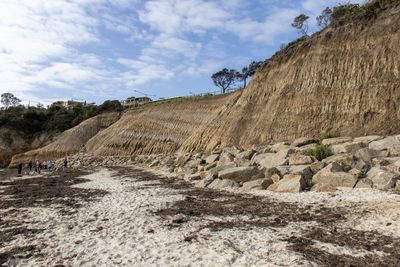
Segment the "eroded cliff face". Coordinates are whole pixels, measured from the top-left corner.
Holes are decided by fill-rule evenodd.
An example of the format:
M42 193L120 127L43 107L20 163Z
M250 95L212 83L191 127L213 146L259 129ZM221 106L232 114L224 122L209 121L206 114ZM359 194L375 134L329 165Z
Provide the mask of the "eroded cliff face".
M382 12L376 19L328 29L314 36L304 43L274 57L257 72L252 82L233 106L217 117L205 128L189 138L181 147L181 151L201 149L211 149L217 146L238 145L244 147L260 144L270 140L288 140L303 136L314 136L326 131L344 135L357 136L367 134L391 134L400 132L400 9L396 8Z
M204 131L203 127L209 125L214 119L227 110L232 99L236 99L240 92L232 94L214 97L199 98L175 100L149 104L137 109L127 111L120 120L91 139L86 145L86 151L98 155L122 155L145 154L153 154L172 153L177 151L186 140L200 131Z
M64 132L55 138L55 141L43 147L13 156L10 165L12 167L20 163L26 163L31 160L33 161L37 159L42 160L52 160L80 152L84 147L87 141L102 130L108 127L119 119L119 113L115 112L106 113L95 116Z
M68 144L60 141L41 150L29 152L29 157L38 156L62 156L79 150L99 155L161 154L211 149L233 145L245 148L255 145L262 145L269 141L288 140L303 136L319 136L323 131L342 135L359 136L369 134L387 135L400 132L400 7L381 12L375 19L358 21L341 26L330 27L316 34L304 42L280 52L260 68L247 88L228 95L200 99L192 98L176 101L153 103L127 112L114 124L90 138L81 139L81 134L70 134L71 138ZM76 146L74 137L82 140Z

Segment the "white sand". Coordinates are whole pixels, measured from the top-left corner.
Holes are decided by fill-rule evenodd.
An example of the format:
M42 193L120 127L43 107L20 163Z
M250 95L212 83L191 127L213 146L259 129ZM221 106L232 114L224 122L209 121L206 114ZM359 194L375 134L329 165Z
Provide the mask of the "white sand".
M206 218L196 221L190 221L177 228L169 228L165 225L170 222L163 221L151 212L166 206L169 202L181 199L182 195L176 195L176 190L157 187L137 188L147 183L121 178L113 178L113 172L104 169L85 177L92 182L76 185L81 188L100 189L111 192L97 201L86 204L70 217L62 216L57 212L57 207L49 208L30 208L25 223L33 228L46 228L44 232L38 234L32 239L20 236L5 248L0 248L0 252L14 246L34 244L41 248L44 258L35 258L18 260L13 263L19 266L52 266L56 264L64 264L68 266L236 266L310 266L314 265L287 248L287 243L280 240L290 236L300 236L304 229L312 226L312 222L291 224L283 228L251 229L242 230L236 229L211 232L207 229L197 232L198 227L212 220L225 220L229 218ZM368 230L376 229L387 234L400 233L399 216L399 196L369 190L365 191L340 192L332 194L313 193L293 194L274 194L264 191L254 192L259 195L267 195L279 201L283 201L319 204L348 206L357 204L358 209L368 208L372 211L365 216L357 211L345 226ZM367 251L360 250L354 251L350 248L334 246L330 244L316 243L320 248L339 254L366 255ZM198 237L190 242L183 241L185 237L194 233ZM394 209L380 210L383 204ZM391 226L386 226L387 222L392 222ZM154 229L154 234L148 231Z

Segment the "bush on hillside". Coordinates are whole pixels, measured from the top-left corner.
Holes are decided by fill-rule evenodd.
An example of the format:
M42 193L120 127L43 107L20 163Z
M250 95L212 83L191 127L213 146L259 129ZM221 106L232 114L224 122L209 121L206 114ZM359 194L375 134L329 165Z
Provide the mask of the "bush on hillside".
M312 155L313 156L320 161L332 155L332 153L328 147L324 145L318 145L314 148L313 148L311 153Z

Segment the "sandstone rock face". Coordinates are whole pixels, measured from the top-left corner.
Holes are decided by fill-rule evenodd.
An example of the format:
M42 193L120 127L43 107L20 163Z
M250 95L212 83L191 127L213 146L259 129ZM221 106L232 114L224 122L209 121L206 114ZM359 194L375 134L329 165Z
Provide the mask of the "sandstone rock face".
M255 167L234 167L236 168L231 168L223 170L218 173L218 177L221 179L229 179L238 182L244 182L248 181L253 177L259 174L259 170Z
M241 189L243 191L249 191L255 189L267 189L273 182L271 178L261 178L263 179L259 179L250 181L243 183L243 185Z
M231 188L240 187L240 186L237 182L227 179L222 180L220 179L216 179L211 183L207 186L207 187L211 189L218 189Z
M282 180L278 181L278 183L270 185L268 188L268 190L276 192L294 193L298 193L302 191L306 186L306 183L301 175L295 174L288 174L284 176Z
M357 178L352 175L348 173L344 172L342 166L336 163L331 163L333 164L330 164L313 176L312 181L315 184L322 184L331 185L337 187L354 187L357 181Z
M395 174L376 167L374 167L367 173L367 178L373 182L374 187L378 188L379 189L388 189L393 188L396 184L397 179L398 180L399 176Z

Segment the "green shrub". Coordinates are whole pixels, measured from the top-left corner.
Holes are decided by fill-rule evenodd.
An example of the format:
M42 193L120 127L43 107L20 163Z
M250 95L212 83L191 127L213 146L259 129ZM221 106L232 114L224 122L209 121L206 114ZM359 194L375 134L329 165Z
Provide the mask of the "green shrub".
M316 147L312 149L312 155L320 161L332 155L332 153L328 147L329 146L321 145L317 145Z

